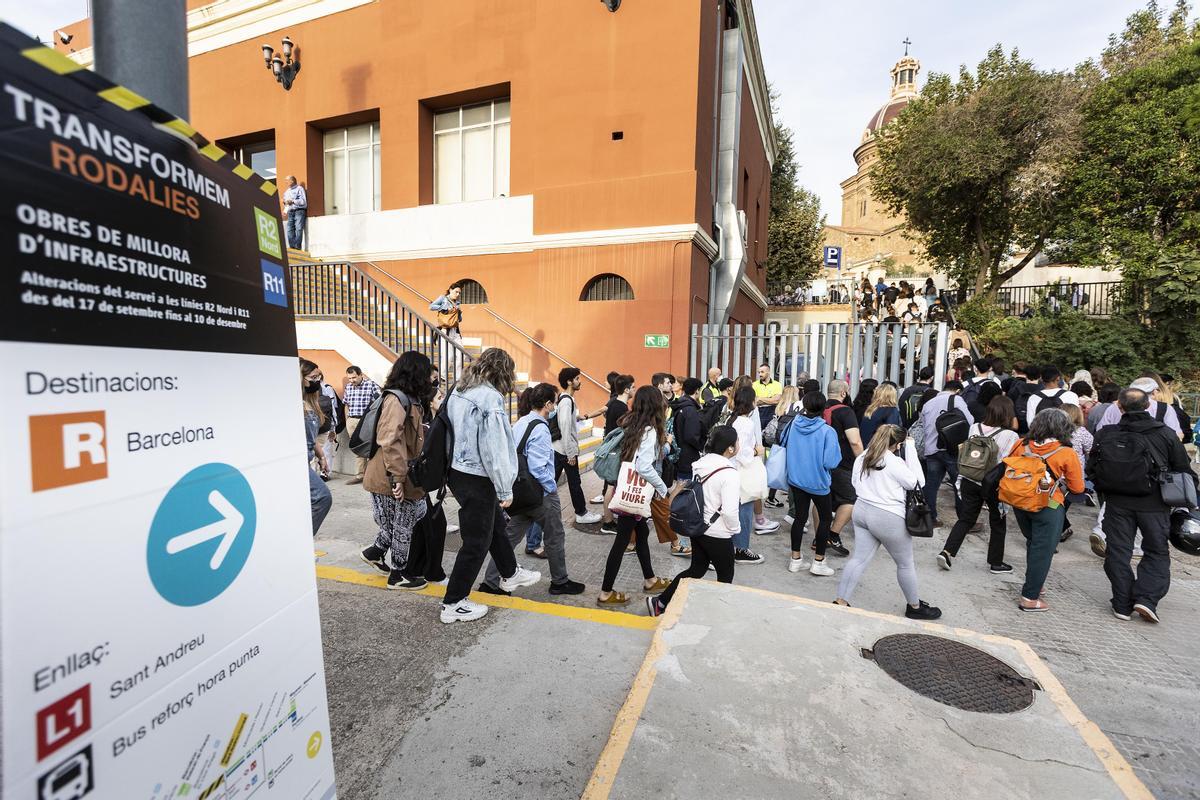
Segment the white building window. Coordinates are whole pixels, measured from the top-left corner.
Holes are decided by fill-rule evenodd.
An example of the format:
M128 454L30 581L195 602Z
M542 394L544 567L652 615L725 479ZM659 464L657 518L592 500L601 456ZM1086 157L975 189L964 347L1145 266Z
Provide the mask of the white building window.
M451 203L495 198L509 195L510 100L503 99L437 112L434 117L434 202Z
M326 131L324 140L325 214L351 214L380 210L380 130L378 121L366 124Z

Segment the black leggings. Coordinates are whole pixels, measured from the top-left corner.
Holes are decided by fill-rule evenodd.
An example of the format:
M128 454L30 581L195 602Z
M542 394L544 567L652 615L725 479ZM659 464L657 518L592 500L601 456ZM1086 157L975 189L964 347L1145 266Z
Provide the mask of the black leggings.
M625 515L616 515L617 531L607 559L601 591L611 592L615 581L621 567L627 545L630 540L630 533L635 534L635 545L638 559L642 568L644 578L648 580L655 577L648 545L649 528L646 519Z
M710 563L715 567L718 583L732 583L734 572L734 551L732 538L717 538L702 534L691 537L692 555L689 567L675 576L667 590L659 598L661 604L664 609L670 602L681 580L685 578L699 579L705 577Z
M790 486L790 497L795 508L791 530L791 548L793 552L801 552L804 525L808 521L810 502L817 509L818 525L816 533L816 553L823 558L830 536L830 528L833 518L832 495L828 493L823 495L813 495L802 489Z

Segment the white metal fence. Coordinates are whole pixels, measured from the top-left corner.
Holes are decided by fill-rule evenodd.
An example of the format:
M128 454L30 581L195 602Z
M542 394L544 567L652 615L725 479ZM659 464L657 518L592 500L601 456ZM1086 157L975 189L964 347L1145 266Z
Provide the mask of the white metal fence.
M913 384L922 365L934 366L934 388L942 388L947 370L948 330L946 323L822 323L808 325L805 330L798 325L693 325L690 355L690 374L703 378L710 367L719 367L725 376L754 375L759 365L767 364L773 377L786 384L796 384L802 374L819 381L824 388L834 378L849 380L851 394L856 393L861 379L890 380L903 387Z

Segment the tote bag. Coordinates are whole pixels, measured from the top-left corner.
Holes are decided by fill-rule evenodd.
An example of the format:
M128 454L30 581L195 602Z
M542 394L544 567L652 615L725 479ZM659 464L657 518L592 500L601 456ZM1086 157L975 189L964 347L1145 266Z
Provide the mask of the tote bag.
M787 465L786 461L787 455L785 446L777 444L771 448L766 464L767 484L770 489L782 490L787 491L789 487L787 480Z
M741 485L741 503L751 502L765 498L768 493L768 480L766 467L761 458L755 458L748 464L739 469Z
M616 513L646 518L651 517L651 502L655 494L654 488L637 471L633 462L626 461L621 463L612 500L608 509Z

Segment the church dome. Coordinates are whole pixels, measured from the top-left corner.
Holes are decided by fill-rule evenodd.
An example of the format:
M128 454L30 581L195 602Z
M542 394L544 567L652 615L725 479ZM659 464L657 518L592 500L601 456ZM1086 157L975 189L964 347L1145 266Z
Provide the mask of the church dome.
M871 117L864 131L862 138L863 143L869 141L885 126L895 120L912 99L917 96L916 82L921 62L906 53L902 58L898 60L891 70L891 87L889 100L880 107Z

